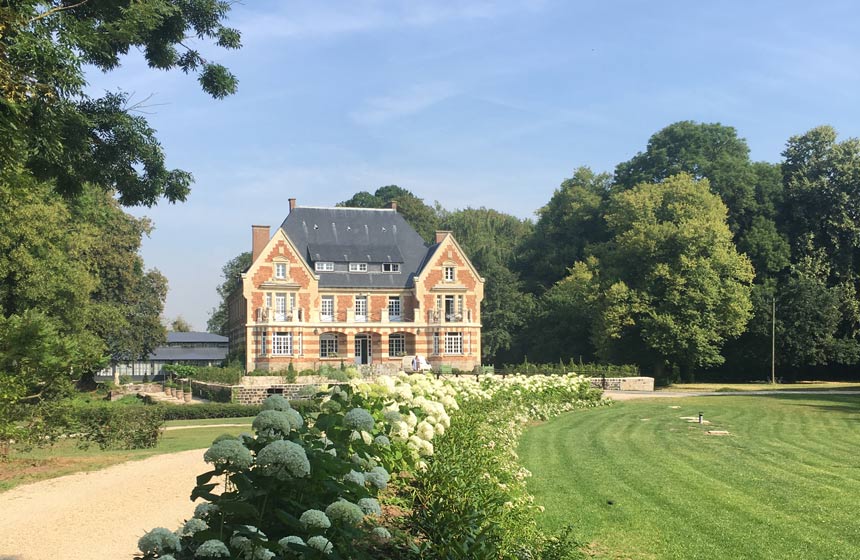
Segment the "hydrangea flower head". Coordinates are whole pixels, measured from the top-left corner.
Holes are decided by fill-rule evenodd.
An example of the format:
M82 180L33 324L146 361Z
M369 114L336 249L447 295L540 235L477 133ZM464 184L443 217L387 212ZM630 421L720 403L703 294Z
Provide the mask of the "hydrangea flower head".
M206 541L199 546L195 554L195 558L230 558L230 553L226 545L219 540L213 539Z
M339 412L342 408L340 404L336 400L330 399L322 403L321 408L322 412L329 413L335 413Z
M211 463L216 467L225 468L231 470L242 470L248 468L252 464L253 460L251 453L241 442L236 439L222 440L215 443L205 452L204 459L207 463Z
M303 421L300 414L294 410L291 409L286 411L274 410L265 410L259 413L252 423L252 427L259 436L268 439L273 439L290 433L290 431L302 427Z
M369 515L382 515L382 510L378 500L374 498L363 498L359 500L357 504L364 514Z
M288 536L279 540L278 543L284 550L289 550L288 545L293 544L300 545L304 546L305 544L304 540L300 537L296 536Z
M331 504L326 508L325 513L333 522L345 525L357 525L364 517L364 513L359 506L351 502L344 500L340 500Z
M390 479L389 473L381 465L373 468L370 472L365 473L365 477L368 483L381 490L385 489Z
M219 510L218 506L211 503L205 502L198 504L195 508L194 517L202 519L210 515L216 514Z
M262 473L283 480L307 477L310 473L310 464L303 446L290 441L278 440L266 446L258 453L257 464Z
M317 535L309 538L307 542L307 546L315 549L326 554L330 554L333 550L334 547L330 541L321 535Z
M181 551L180 537L164 527L159 527L153 529L140 538L138 542L138 549L145 554L149 553L160 554L170 551Z
M343 420L345 426L350 429L369 432L373 430L375 422L371 414L366 409L360 408L354 408L345 414Z
M376 538L380 540L386 541L391 538L391 534L386 528L382 527L377 527L372 530L372 535Z
M290 410L291 406L288 400L281 395L273 394L265 399L262 405L262 410L274 410L283 411Z
M220 441L231 440L237 440L237 436L227 433L223 433L215 438L212 443L214 444L220 442Z
M402 418L400 412L396 410L388 410L384 412L384 417L387 422L391 424L398 422L400 422Z
M366 481L363 473L353 470L352 470L344 476L343 479L346 482L351 482L359 486L364 486Z
M331 526L331 522L324 512L316 509L310 509L302 513L299 520L303 528L307 530L318 529L326 530Z
M197 532L205 530L209 528L208 524L200 518L193 517L184 523L179 532L179 536L188 537L192 536Z
M384 435L379 435L374 438L373 443L379 447L386 448L390 447L390 441L388 437Z

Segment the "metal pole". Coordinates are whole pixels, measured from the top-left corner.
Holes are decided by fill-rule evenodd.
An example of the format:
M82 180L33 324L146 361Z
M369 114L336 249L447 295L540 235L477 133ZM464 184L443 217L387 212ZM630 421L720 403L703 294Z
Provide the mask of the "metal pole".
M775 376L775 295L772 299L772 358L771 379L771 383L774 384L776 383Z

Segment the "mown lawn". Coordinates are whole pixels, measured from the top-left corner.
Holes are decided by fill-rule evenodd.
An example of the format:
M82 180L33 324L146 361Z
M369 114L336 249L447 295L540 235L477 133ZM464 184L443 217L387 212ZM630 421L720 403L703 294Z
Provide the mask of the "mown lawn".
M771 396L728 396L627 401L605 408L571 413L527 430L518 449L524 466L533 472L529 487L546 511L538 518L543 527L557 531L569 523L594 558L669 559L860 559L860 395L847 396L786 394ZM696 416L700 410L711 425L688 424L681 416ZM728 430L729 436L706 435L706 430Z
M789 383L781 384L759 383L678 383L670 386L658 388L658 390L676 392L680 391L687 392L706 392L721 391L726 392L749 391L790 391L794 390L807 391L831 391L835 390L860 391L860 383L852 382L812 381L810 382Z
M25 453L13 452L7 461L0 461L0 493L17 485L78 472L96 470L129 460L141 459L159 454L171 453L208 447L214 438L223 433L238 434L251 431L251 418L214 419L170 421L165 426L193 426L193 428L164 431L156 448L150 449L101 451L97 445L93 445L86 449L78 449L76 440L64 440L49 448L38 448ZM241 424L241 426L205 427L214 424Z

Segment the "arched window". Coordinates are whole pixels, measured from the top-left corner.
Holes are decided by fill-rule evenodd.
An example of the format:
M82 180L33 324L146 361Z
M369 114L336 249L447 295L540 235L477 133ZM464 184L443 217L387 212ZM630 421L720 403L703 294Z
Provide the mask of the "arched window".
M329 357L336 357L338 352L338 339L336 334L327 333L320 336L320 357L324 358Z

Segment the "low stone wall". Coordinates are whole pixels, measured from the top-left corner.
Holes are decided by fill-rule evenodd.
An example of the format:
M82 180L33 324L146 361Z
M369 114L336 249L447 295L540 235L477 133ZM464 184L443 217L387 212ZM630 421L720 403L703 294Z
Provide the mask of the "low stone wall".
M342 385L339 383L330 383L332 382L318 384L308 383L285 383L281 382L265 385L261 384L251 385L241 385L232 387L232 402L242 404L260 404L269 396L273 394L279 394L288 399L294 399L315 393L321 384L332 385Z
M623 391L654 391L654 378L648 377L633 377L611 378L592 377L590 380L592 386L606 390Z

